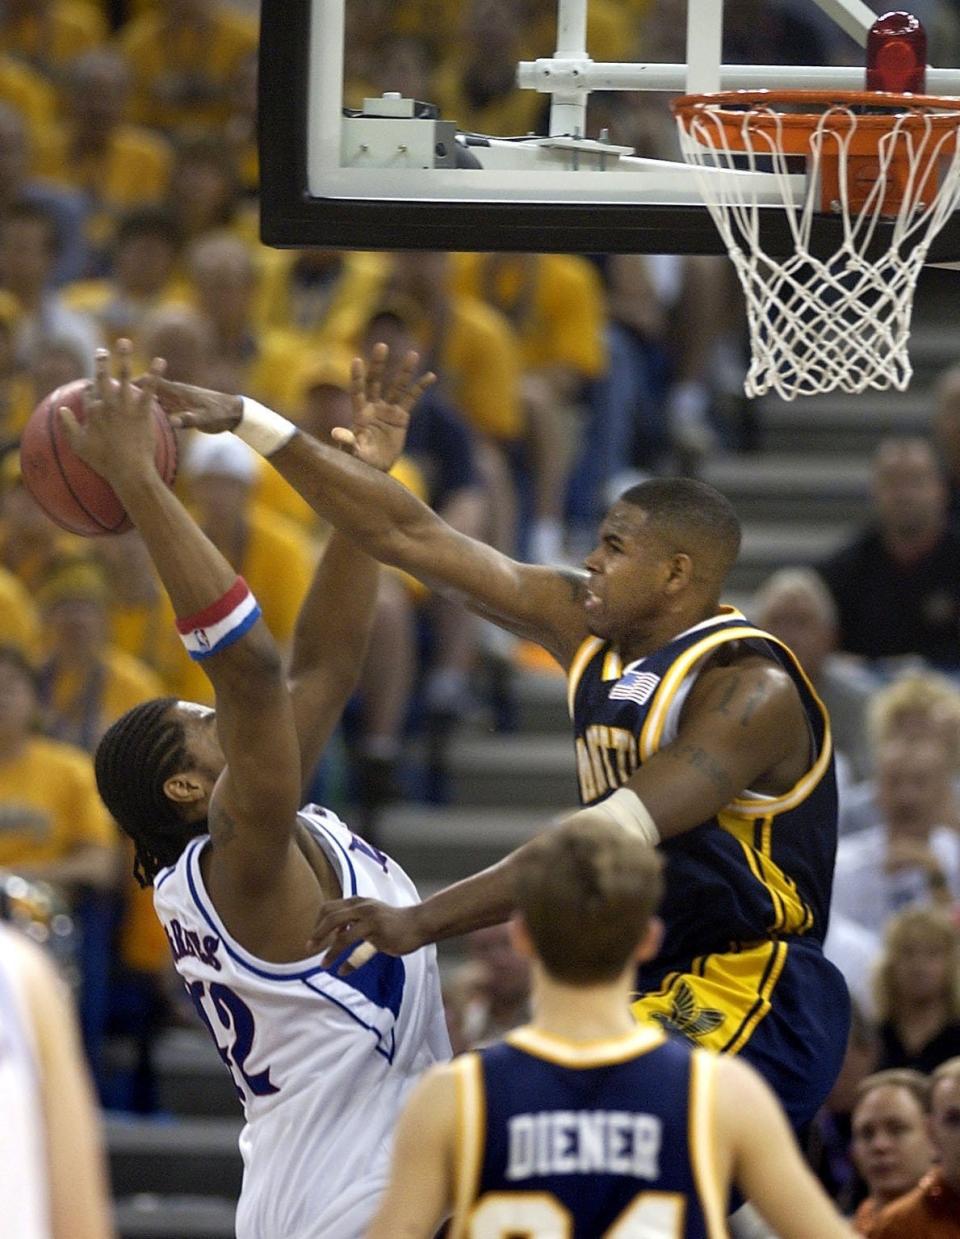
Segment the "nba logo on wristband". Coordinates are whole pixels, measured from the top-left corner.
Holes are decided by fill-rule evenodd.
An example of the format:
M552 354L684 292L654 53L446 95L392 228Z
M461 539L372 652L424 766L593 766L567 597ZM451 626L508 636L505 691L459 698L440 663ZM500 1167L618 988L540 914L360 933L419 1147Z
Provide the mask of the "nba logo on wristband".
M237 578L233 586L217 601L192 616L177 619L176 627L191 658L195 660L202 660L222 651L244 635L262 614L254 596L241 576Z

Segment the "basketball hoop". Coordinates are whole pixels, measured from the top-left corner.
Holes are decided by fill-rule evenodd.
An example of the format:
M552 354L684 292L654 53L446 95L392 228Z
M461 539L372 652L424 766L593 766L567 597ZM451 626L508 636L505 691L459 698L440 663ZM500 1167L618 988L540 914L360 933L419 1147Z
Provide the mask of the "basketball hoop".
M697 170L698 185L735 265L746 299L753 357L744 388L750 397L773 390L785 399L837 390L856 394L868 389L907 388L912 372L907 349L914 291L931 243L960 202L960 99L869 91L730 91L681 97L673 102L684 159ZM785 257L770 255L763 224L782 206L792 253ZM819 238L826 218L836 230L840 241L826 257ZM776 184L776 205L759 205L758 184L766 185Z

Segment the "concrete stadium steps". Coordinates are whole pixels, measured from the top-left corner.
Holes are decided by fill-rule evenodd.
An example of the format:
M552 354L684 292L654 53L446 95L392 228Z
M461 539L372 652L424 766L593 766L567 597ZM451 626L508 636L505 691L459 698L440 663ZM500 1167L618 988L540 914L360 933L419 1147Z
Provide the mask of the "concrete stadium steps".
M235 1239L235 1202L231 1199L211 1197L207 1198L177 1195L160 1195L145 1193L133 1197L123 1198L115 1203L114 1218L120 1239Z
M801 524L794 522L776 523L745 525L741 556L729 579L731 590L744 594L752 593L772 572L784 566L807 565L815 566L843 544L856 531L857 523L825 524Z
M155 1053L159 1084L159 1102L161 1111L171 1114L210 1118L224 1118L236 1121L240 1113L240 1105L231 1076L218 1055L208 1034L199 1025L194 1029L176 1029L166 1033L159 1041Z
M233 1118L178 1118L172 1121L108 1115L106 1121L107 1144L113 1193L116 1198L165 1193L175 1189L177 1194L235 1199L241 1186L242 1164L237 1143L242 1121L238 1112Z
M759 403L758 413L764 454L782 454L790 458L798 454L830 453L838 457L868 457L885 435L923 435L928 433L932 403L928 387L915 381L907 393L881 392L858 395L830 394L786 402L774 397L765 397Z
M423 890L468 876L497 861L539 831L551 819L551 809L546 806L521 808L489 807L474 805L437 808L415 804L402 804L385 810L380 825L380 839L385 850L411 874ZM573 792L559 807L569 809L577 804L576 796ZM567 762L572 767L572 753L568 747Z
M514 670L512 688L518 705L518 730L522 733L541 733L569 735L569 719L566 697L566 677L560 673L532 671L521 668Z
M869 459L832 453L733 457L722 457L705 463L701 477L724 493L734 505L738 514L748 527L754 522L795 521L806 524L836 524L860 520L869 500L870 468Z
M568 730L554 734L513 734L479 733L465 730L450 741L447 760L452 804L482 806L539 807L544 810L568 806L577 800L573 749Z

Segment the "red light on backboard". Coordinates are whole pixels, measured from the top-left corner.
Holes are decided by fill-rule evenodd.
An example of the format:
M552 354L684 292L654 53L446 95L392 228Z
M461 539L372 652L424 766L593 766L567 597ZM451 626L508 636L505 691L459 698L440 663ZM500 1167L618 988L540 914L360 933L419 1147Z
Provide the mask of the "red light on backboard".
M885 14L877 19L868 34L866 89L898 93L924 93L927 51L925 30L919 20L909 13L897 11Z

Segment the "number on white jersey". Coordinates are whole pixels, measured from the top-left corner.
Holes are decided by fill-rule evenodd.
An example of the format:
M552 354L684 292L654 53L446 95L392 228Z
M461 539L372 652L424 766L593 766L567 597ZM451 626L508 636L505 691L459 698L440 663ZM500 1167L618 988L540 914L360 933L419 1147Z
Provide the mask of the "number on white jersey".
M255 1033L255 1018L249 1006L234 990L219 982L194 981L186 986L187 990L201 1019L208 1029L221 1058L231 1072L239 1098L245 1105L249 1095L262 1096L275 1093L279 1091L270 1078L269 1068L254 1074L247 1073L245 1064L252 1050ZM219 1025L233 1035L227 1046L221 1045L205 1000L208 995Z

